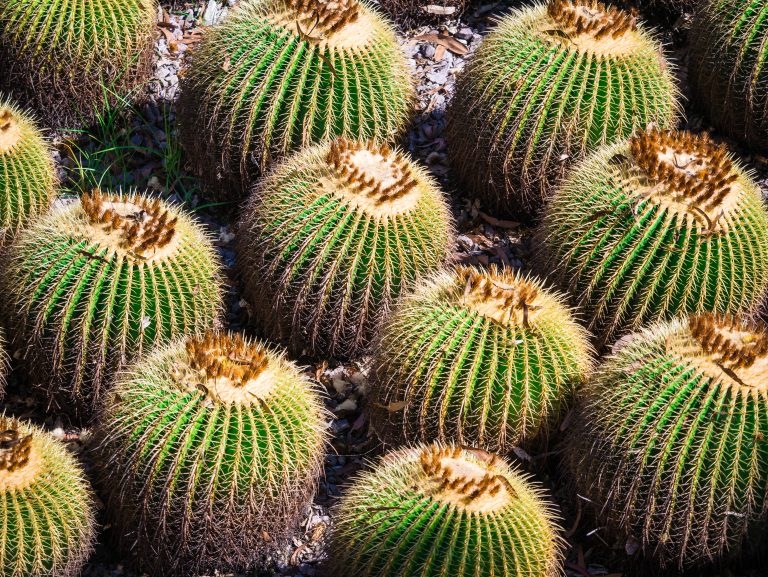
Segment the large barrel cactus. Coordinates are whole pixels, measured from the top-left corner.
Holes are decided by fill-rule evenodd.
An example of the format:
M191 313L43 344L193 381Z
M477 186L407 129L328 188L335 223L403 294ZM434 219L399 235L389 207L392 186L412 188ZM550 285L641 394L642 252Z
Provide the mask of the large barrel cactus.
M90 488L81 467L62 444L47 433L29 424L0 414L0 524L2 531L0 542L0 574L6 577L77 577L91 551L95 536L94 504Z
M194 575L248 570L265 562L267 555L281 550L309 508L325 453L326 418L321 399L296 366L258 342L250 341L236 334L209 333L202 337L190 337L160 348L117 377L114 391L108 394L100 417L97 435L102 485L108 496L107 512L117 531L124 550L135 555L137 564L155 575Z
M55 404L78 417L88 418L113 372L144 350L177 337L211 328L220 310L219 263L209 238L188 215L157 199L135 193L107 194L96 191L63 208L53 211L23 231L9 249L9 259L1 274L6 302L2 303L8 328L14 332L16 346L25 352L25 362L34 384L45 389Z
M220 26L210 29L193 55L192 64L183 80L179 114L184 145L194 165L208 184L208 192L214 199L239 199L253 177L262 174L269 163L303 146L334 136L390 140L400 133L409 119L414 90L407 64L390 24L364 2L356 0L264 0L259 2L245 2Z
M648 322L687 312L709 311L736 312L753 307L768 286L768 219L757 184L734 160L725 147L703 135L653 130L636 134L630 141L604 148L585 161L570 176L546 209L542 227L543 245L542 271L551 272L555 280L574 297L600 344L606 344L623 332L636 329Z
M53 127L74 128L93 119L105 106L142 89L142 84L151 76L157 6L154 0L2 0L0 8L0 87L11 92L19 102L28 103L47 124Z
M421 283L415 291L403 298L385 323L376 348L371 396L378 432L385 439L392 438L396 443L411 439L450 441L506 453L515 445L536 435L556 417L570 397L573 387L584 379L591 366L591 352L586 332L575 320L559 295L547 291L538 280L495 268L485 271L461 266L453 273L440 273Z
M719 130L759 148L764 152L768 151L768 46L768 3L764 0L704 0L694 21L690 35L691 49L689 78L694 99L703 107L709 118Z
M557 531L552 505L544 498L543 492L525 476L497 456L480 450L449 445L422 445L387 454L373 469L360 475L346 492L337 509L336 522L327 574L336 577L415 577L425 575L448 577L478 577L503 576L552 577L561 574L561 541Z
M536 215L556 184L574 162L599 146L620 140L651 123L670 128L678 111L677 91L658 42L637 23L634 15L594 0L551 0L547 3L518 9L502 19L481 46L459 80L455 99L449 110L447 133L453 167L469 194L478 197L498 213L527 217Z
M48 207L55 194L56 186L56 175L52 157L48 146L30 116L8 101L0 99L0 245L7 243L27 221L43 213Z
M665 321L633 336L626 345L606 361L582 391L579 429L571 434L570 462L580 493L596 505L600 517L613 534L635 537L645 554L668 568L686 568L720 559L724 554L736 554L747 539L758 547L768 511L768 333L740 319L706 313L681 320Z
M238 259L244 282L244 291L262 328L275 338L286 341L294 350L348 357L363 351L396 298L418 279L440 268L449 256L452 237L452 220L444 196L426 172L401 152L369 142L351 141L340 138L304 150L290 158L259 183L243 212L238 243Z

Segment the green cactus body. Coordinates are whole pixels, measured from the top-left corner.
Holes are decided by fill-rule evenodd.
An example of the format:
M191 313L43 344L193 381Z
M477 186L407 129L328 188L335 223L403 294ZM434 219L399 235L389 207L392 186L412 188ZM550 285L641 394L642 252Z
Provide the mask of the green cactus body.
M600 344L605 345L621 333L639 328L642 324L683 313L704 311L735 312L752 307L768 286L768 220L757 185L734 161L725 148L706 137L682 133L652 131L636 135L630 141L604 148L585 161L571 175L549 204L542 225L543 248L542 270L551 271L555 280L569 292L582 310Z
M412 283L441 267L448 258L453 235L451 215L442 193L428 175L402 153L389 148L340 138L302 151L280 165L260 183L244 210L240 228L238 258L243 277L245 294L253 305L256 318L272 337L288 341L293 350L348 357L363 351L396 298Z
M182 83L179 117L186 150L208 184L210 194L217 199L239 199L249 187L250 179L263 173L270 162L304 146L335 136L389 140L399 135L410 117L414 90L410 73L391 26L364 2L356 0L264 0L245 3L222 24L209 30L200 46L193 55L193 63Z
M0 538L0 574L7 577L77 577L90 553L95 536L94 505L90 489L80 466L63 445L49 434L33 426L0 414L0 524L2 531Z
M45 388L60 408L84 419L91 413L112 373L143 350L177 337L211 328L220 310L219 263L209 239L198 225L174 207L138 194L104 195L97 191L45 216L23 231L12 245L2 280L7 300L4 305L7 324L16 334L18 347L25 350L26 362L35 384Z
M376 427L385 439L391 436L397 442L412 439L450 441L507 453L515 445L534 436L559 414L574 385L582 381L591 367L591 350L586 332L573 318L560 296L546 291L540 283L516 273L494 269L486 272L461 266L455 273L443 272L420 284L415 291L402 299L385 324L378 340L372 391Z
M73 128L92 120L105 105L134 91L151 76L157 9L156 0L4 0L0 6L0 86L16 96L18 101L28 103L47 124L53 127Z
M768 40L768 3L764 0L708 0L703 2L695 17L690 34L691 50L689 78L694 98L704 109L712 122L718 129L755 147L768 151Z
M459 80L455 99L449 110L447 130L453 168L470 195L475 195L500 213L528 217L535 215L571 165L599 146L620 140L651 123L664 128L671 126L678 112L677 91L658 43L636 24L634 16L593 0L553 0L517 10L499 21L495 30L489 34Z
M48 146L35 126L31 118L9 102L0 99L0 245L6 244L27 221L43 213L49 206L55 195L56 175L54 165Z
M325 412L319 396L294 365L258 342L248 341L237 335L208 333L203 337L191 337L155 351L117 378L114 390L107 395L97 431L102 485L108 496L107 512L111 515L124 550L135 552L137 564L156 575L178 574L191 575L250 570L264 561L267 555L281 550L309 508L325 453Z
M570 460L580 493L594 502L602 518L614 531L635 537L645 553L666 566L685 568L719 559L726 553L737 553L746 537L756 542L758 535L749 531L763 526L768 510L768 352L768 334L740 320L706 313L681 320L664 321L632 337L627 344L607 360L582 392L579 430L571 434Z
M561 542L555 526L555 515L540 489L530 483L529 479L498 457L477 449L432 445L405 449L387 454L374 469L359 476L343 496L338 507L328 574L337 577L414 577L418 575L439 575L443 577L467 577L508 576L553 577L560 574Z

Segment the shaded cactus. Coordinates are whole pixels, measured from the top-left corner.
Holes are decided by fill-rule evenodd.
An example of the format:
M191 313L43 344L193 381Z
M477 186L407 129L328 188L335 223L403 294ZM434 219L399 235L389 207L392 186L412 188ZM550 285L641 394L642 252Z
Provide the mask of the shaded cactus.
M445 577L527 576L532 577L553 577L560 574L561 543L552 506L527 476L514 469L500 458L480 450L450 446L432 445L405 449L387 454L373 469L360 475L345 493L338 507L328 574L337 577L414 577L418 575L439 575Z
M690 34L691 41L689 75L694 99L703 107L712 123L720 130L764 151L768 150L768 75L765 70L768 63L768 4L763 0L704 0L694 20Z
M430 0L426 2L422 0L379 0L379 4L383 10L389 14L396 23L405 27L428 23L437 23L448 19L454 20L460 17L469 4L469 0Z
M572 392L573 386L583 380L591 366L591 350L586 332L576 322L560 296L549 292L538 281L513 272L495 269L485 272L469 267L459 267L455 273L441 273L420 284L414 292L404 297L385 324L378 342L371 394L376 427L383 436L400 442L411 439L452 441L506 453L515 445L536 435L557 416Z
M620 140L651 123L665 128L672 124L678 111L677 90L657 42L637 24L634 15L592 0L553 0L517 10L502 19L477 52L458 82L456 97L449 110L447 133L453 167L470 195L478 197L500 213L529 217L536 214L569 167L598 146Z
M28 220L42 214L49 206L55 195L56 177L55 168L48 146L35 126L32 119L11 103L0 98L0 245L7 243Z
M251 302L259 323L271 336L287 341L293 349L340 356L353 356L363 350L395 299L415 281L440 268L448 258L452 237L452 219L443 195L426 172L401 153L382 146L340 138L302 151L280 165L259 184L244 210L239 232L238 259L244 282L244 293Z
M605 362L588 385L584 387L579 429L568 436L572 441L570 462L579 492L593 502L612 533L636 538L644 553L666 566L689 567L721 558L725 553L736 554L746 538L756 543L759 533L750 531L764 527L768 506L768 418L768 333L738 319L705 313L685 319L662 322L632 337L627 344Z
M210 329L220 310L219 263L209 239L197 224L178 209L139 194L102 194L97 191L83 196L80 201L48 214L23 231L10 248L2 282L8 302L4 303L7 326L15 332L17 347L26 350L26 363L35 384L46 389L53 403L79 417L87 417L103 392L104 386L114 371L142 351L174 337Z
M136 90L151 77L157 7L155 0L4 0L0 6L0 86L12 93L19 102L29 103L46 123L53 127L73 128L92 120L107 104Z
M410 73L391 26L365 3L354 0L265 0L242 4L222 25L210 29L193 55L193 63L182 82L179 116L183 140L187 152L209 186L208 193L218 199L237 199L248 189L251 177L262 174L270 162L304 146L335 136L389 140L397 136L410 118L414 89Z
M326 417L320 397L294 365L261 344L233 334L211 332L202 337L191 337L157 350L120 375L100 415L97 435L102 485L108 496L107 511L116 527L124 550L135 552L137 564L157 575L244 571L264 562L267 555L281 550L309 508L325 453Z
M544 271L552 271L553 278L572 295L601 344L608 344L615 336L654 320L669 318L680 313L705 311L736 312L752 307L768 286L768 220L758 186L723 147L705 135L653 131L638 134L627 142L607 147L590 157L572 173L547 208L542 227Z
M0 414L0 524L3 528L0 544L0 574L9 577L73 577L78 576L91 551L95 536L94 505L90 489L80 466L63 445L49 434L31 425Z

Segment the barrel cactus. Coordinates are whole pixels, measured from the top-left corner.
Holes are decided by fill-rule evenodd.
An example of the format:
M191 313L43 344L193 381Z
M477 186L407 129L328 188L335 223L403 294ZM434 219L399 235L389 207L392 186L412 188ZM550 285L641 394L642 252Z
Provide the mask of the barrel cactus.
M209 333L200 337L188 337L156 350L118 377L98 419L97 443L102 484L108 496L107 508L125 551L134 552L139 565L155 575L194 575L247 570L263 562L267 554L281 550L310 505L325 454L326 417L320 397L294 365L259 342L228 333Z
M510 271L494 269L483 271L470 267L459 267L454 273L442 272L419 284L417 289L402 300L386 322L377 343L371 394L377 428L384 438L392 437L396 442L413 439L451 441L506 453L522 440L532 438L549 424L570 397L573 386L582 381L591 367L591 350L586 332L574 319L560 296L546 290L539 281Z
M389 140L399 135L410 118L414 89L408 66L390 24L364 2L356 0L265 0L244 3L220 26L210 29L193 55L191 66L183 80L179 106L180 129L187 153L207 184L210 197L219 200L238 200L247 189L251 178L262 174L270 162L304 146L335 136Z
M358 477L342 498L338 507L328 574L337 577L414 577L418 575L439 575L445 577L527 576L532 577L553 577L560 574L561 542L555 523L553 508L530 479L496 456L480 450L449 445L424 445L389 453L370 471Z
M49 148L30 116L8 101L0 98L0 245L8 243L12 237L28 220L41 214L47 209L55 194L56 174Z
M691 49L689 78L695 100L703 107L709 118L718 129L763 151L768 151L768 74L765 69L768 64L768 4L763 0L708 0L703 2L695 18L690 35Z
M81 574L81 570L91 551L95 535L94 504L90 489L80 466L63 445L49 434L29 424L0 414L0 523L4 529L0 541L0 574L9 577L75 577Z
M469 4L469 0L431 0L427 2L420 0L379 0L379 4L392 18L396 22L405 27L429 23L436 23L449 19L453 20L460 17Z
M440 268L450 254L453 223L445 200L432 179L406 155L387 146L339 138L302 151L280 165L260 183L244 209L239 233L238 257L246 295L261 326L273 337L285 341L295 350L344 357L353 356L364 349L393 302L413 282Z
M620 140L651 124L670 128L678 113L678 93L659 45L636 21L635 15L593 0L551 0L547 3L518 9L502 19L477 52L458 82L456 97L449 111L447 130L453 167L468 193L479 198L499 213L525 217L537 215L542 204L570 166L598 146Z
M759 188L722 145L715 143L707 135L651 130L637 134L629 141L603 148L578 167L550 202L543 219L543 270L552 271L557 282L573 296L602 345L624 331L631 330L653 320L669 318L677 314L703 311L736 312L752 307L768 286L768 216L762 204Z
M633 536L640 544L644 553L664 565L686 568L737 553L745 539L758 543L758 533L750 532L763 525L768 509L768 333L738 318L704 312L681 320L663 321L633 337L601 367L582 391L580 430L569 436L574 442L569 456L580 493L597 505L602 520L616 533Z
M8 263L2 271L7 326L17 335L16 346L25 352L26 363L35 384L46 389L53 403L78 417L86 419L101 396L106 382L119 367L145 349L178 336L206 330L215 322L220 308L219 263L208 237L188 215L163 202L137 193L111 194L96 191L42 218L23 231L9 249Z
M73 128L93 119L107 104L138 90L151 76L157 13L156 0L4 0L0 7L0 86L14 94L20 102L29 103L51 127Z

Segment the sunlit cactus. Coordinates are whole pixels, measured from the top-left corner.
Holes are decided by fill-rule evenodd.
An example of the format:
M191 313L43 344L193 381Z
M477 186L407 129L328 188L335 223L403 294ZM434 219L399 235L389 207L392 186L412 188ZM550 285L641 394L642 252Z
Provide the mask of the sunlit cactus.
M520 9L503 18L485 40L459 80L455 99L449 110L447 135L453 168L470 196L476 196L498 213L526 217L535 216L570 166L598 146L620 140L652 123L662 128L671 126L678 112L677 91L658 42L636 22L635 15L593 0L553 0Z
M18 230L30 219L42 214L48 207L55 194L56 174L49 148L30 116L9 102L0 98L0 245L7 243Z
M94 505L90 489L80 466L63 445L49 434L27 423L0 414L0 525L3 529L0 545L0 574L7 577L75 577L81 574L81 570L91 551L95 536Z
M71 204L48 214L23 231L10 248L8 262L1 274L5 297L3 305L8 328L16 338L15 347L22 350L34 384L47 390L52 403L78 417L86 418L99 400L113 372L144 350L177 337L211 328L220 310L219 262L208 236L189 216L164 202L135 193L107 194L96 191Z
M341 138L304 150L283 163L259 184L244 210L239 230L238 259L244 283L244 293L252 304L258 325L275 338L286 341L293 350L348 357L363 350L396 298L415 281L439 269L448 258L452 239L452 220L444 197L431 178L402 152L368 142L351 141Z
M102 487L108 495L107 512L117 530L123 550L134 555L137 565L155 575L190 575L238 572L261 566L269 554L280 552L309 508L325 453L326 418L321 399L296 366L260 343L227 333L209 333L202 337L191 337L160 348L117 377L114 391L109 393L99 419L97 438Z
M47 124L53 127L75 128L97 116L110 103L114 103L118 98L136 94L143 89L142 84L151 77L157 14L156 0L3 0L0 5L0 87L12 93L18 101L30 105Z
M371 392L375 426L379 435L396 443L413 439L451 441L507 453L513 446L536 435L556 418L576 385L583 380L591 366L591 350L586 332L576 322L560 296L546 290L539 281L513 272L493 268L486 272L470 267L460 267L453 273L443 272L420 284L414 292L403 298L386 322L377 343Z
M454 20L460 17L469 4L469 0L432 0L428 1L418 0L379 0L380 7L391 16L396 23L405 27L428 23L438 23L449 19Z
M480 450L453 446L431 445L404 449L387 454L373 469L360 475L346 491L338 507L327 573L336 577L414 577L422 575L439 575L443 577L474 577L503 576L554 577L560 574L561 542L552 505L546 500L542 490L500 458Z
M625 143L607 147L590 157L569 176L546 210L542 227L543 255L541 271L552 272L553 278L572 295L575 303L579 305L599 343L606 344L623 332L636 329L648 322L687 312L713 311L734 313L752 307L768 286L768 219L757 184L734 160L725 147L702 135L652 130L638 134Z
M768 4L763 0L702 0L690 31L691 49L689 78L694 100L703 107L712 122L719 130L768 152L768 60Z
M668 567L687 568L737 553L747 540L757 544L768 513L768 461L766 457L768 429L768 333L737 318L706 313L685 319L662 322L632 337L625 346L607 360L583 391L579 430L571 432L570 464L580 493L592 502L611 533L633 537L640 543L643 553Z
M222 25L210 29L193 55L192 64L182 82L179 116L184 144L190 158L208 185L207 193L216 199L235 200L248 190L251 178L261 175L270 163L301 147L335 136L391 140L399 135L410 118L414 87L407 64L390 24L366 3L355 0L265 0L243 3Z

